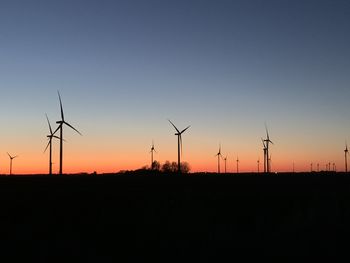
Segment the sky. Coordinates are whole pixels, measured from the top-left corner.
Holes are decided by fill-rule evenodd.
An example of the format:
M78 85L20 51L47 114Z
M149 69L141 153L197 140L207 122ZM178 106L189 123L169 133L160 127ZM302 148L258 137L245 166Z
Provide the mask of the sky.
M32 1L2 0L0 4L0 136L0 173L9 173L9 159L6 152L20 156L14 160L14 173L46 173L48 169L48 152L43 153L47 143L48 128L45 117L47 112L53 126L60 117L57 89L61 94L66 120L81 132L83 137L66 128L64 150L64 173L95 172L101 173L135 169L150 164L150 150L153 139L157 153L154 158L160 162L177 161L177 140L174 129L166 119L171 119L180 130L192 125L183 135L183 160L190 164L192 172L217 170L217 161L215 156L221 143L223 156L228 156L227 171L236 171L235 159L240 158L240 172L257 171L257 159L263 160L261 137L265 137L265 122L268 127L271 140L275 143L271 147L272 170L277 172L290 171L294 162L296 171L309 171L311 162L323 169L328 162L337 163L337 170L344 170L344 155L345 141L350 141L349 103L350 93L350 2L343 0L211 0L142 1L138 0ZM54 173L59 170L59 145L56 140L53 145Z

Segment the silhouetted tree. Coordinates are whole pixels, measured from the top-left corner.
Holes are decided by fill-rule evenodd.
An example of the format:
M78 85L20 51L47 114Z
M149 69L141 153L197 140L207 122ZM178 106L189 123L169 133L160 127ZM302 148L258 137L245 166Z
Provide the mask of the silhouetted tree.
M171 167L171 163L168 161L166 161L162 166L162 172L167 173L168 173L172 172Z
M164 173L177 173L178 171L178 166L177 162L172 162L166 161L162 166L161 171ZM185 173L183 174L189 173L190 169L190 165L186 162L181 162L180 169L181 169L181 173Z
M152 168L153 166L153 170L160 171L161 166L159 162L155 160L154 162L153 160Z
M190 165L186 162L181 162L181 167L180 165L181 173L184 173L185 174L190 172Z

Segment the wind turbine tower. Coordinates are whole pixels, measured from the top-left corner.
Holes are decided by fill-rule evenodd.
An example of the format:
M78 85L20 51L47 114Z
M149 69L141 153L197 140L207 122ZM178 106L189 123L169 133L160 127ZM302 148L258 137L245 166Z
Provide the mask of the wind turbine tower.
M52 175L52 140L53 138L60 139L59 137L55 136L52 130L50 122L47 115L46 114L47 123L48 121L49 130L50 134L48 135L47 136L48 140L49 140L47 145L44 151L44 153L45 153L49 146L49 175Z
M151 156L151 170L155 169L154 168L154 166L153 153L156 152L157 153L154 146L154 142L152 140L151 152L150 150Z
M221 143L219 146L219 150L217 154L215 156L219 157L218 158L218 174L220 174L220 158L222 158L221 151Z
M182 153L182 134L189 128L191 127L189 126L185 128L185 129L180 132L174 124L169 120L168 120L172 125L175 129L176 131L175 135L178 136L178 172L181 173L181 167L180 156Z
M266 155L267 157L266 153L267 155L267 150L264 139L261 139L263 144L264 159L264 173L268 172L267 171L267 160Z
M13 159L17 158L19 156L12 156L8 153L7 153L10 159L10 177L12 174L12 165Z
M237 167L236 166L237 173L238 175L239 171L239 159L237 155L236 163Z
M227 172L227 154L226 157L222 160L224 160L225 170L225 175Z
M62 175L63 173L63 134L63 126L66 125L75 131L79 134L82 135L81 133L70 124L65 121L64 116L63 108L60 94L58 91L58 95L60 104L61 116L61 120L56 122L59 125L54 134L59 130L60 130L60 163L59 174Z
M347 174L348 170L348 165L347 161L348 151L348 147L346 142L346 147L344 151L345 155L345 171Z
M266 124L265 126L267 138L263 141L267 144L265 144L266 148L266 160L267 172L270 173L270 159L269 150L269 146L270 142L272 145L273 143L270 139L268 131Z

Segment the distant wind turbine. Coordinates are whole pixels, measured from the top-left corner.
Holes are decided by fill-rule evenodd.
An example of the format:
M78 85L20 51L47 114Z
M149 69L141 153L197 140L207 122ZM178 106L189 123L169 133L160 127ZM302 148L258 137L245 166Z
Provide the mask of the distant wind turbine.
M49 130L50 134L48 135L47 136L48 140L49 140L47 145L44 151L44 153L45 153L49 146L49 175L52 175L52 140L53 138L60 139L59 137L55 136L52 130L52 128L48 117L46 114L47 123L48 121Z
M267 171L267 149L265 143L265 141L262 137L261 139L263 144L264 160L264 173L268 172Z
M17 158L19 156L12 156L8 153L7 153L10 159L10 177L12 174L12 165L13 159Z
M317 172L319 172L319 163L317 163Z
M313 172L313 163L311 163L310 166L310 172Z
M177 133L174 134L177 136L178 136L178 172L181 173L181 167L180 156L182 153L182 134L189 128L191 127L189 126L185 128L185 129L180 132L174 124L168 119L168 120L172 125L175 129Z
M348 146L346 141L346 147L344 151L345 155L345 170L346 174L348 171L348 165L347 158L349 151L348 150Z
M227 172L227 164L226 166L227 162L227 154L226 157L222 160L224 160L225 170L225 175Z
M218 174L220 174L220 158L222 158L221 151L221 143L219 146L219 150L217 154L215 156L219 157L218 158Z
M263 141L267 144L265 145L266 147L266 152L267 160L266 158L267 163L266 164L267 168L267 172L270 173L270 159L269 150L269 146L270 142L272 145L273 143L270 139L269 134L266 123L265 126L267 138Z
M260 172L260 159L258 159L257 162L257 167L258 169L257 170L259 174Z
M62 175L63 173L63 125L66 125L75 131L80 135L82 135L80 132L71 125L65 121L61 97L59 92L58 90L58 95L60 104L61 116L61 120L56 122L58 124L59 124L58 128L55 130L54 135L59 129L60 131L60 163L59 174Z
M157 153L154 146L154 142L152 140L151 152L150 150L151 156L151 170L155 169L154 168L153 153L154 152L156 152Z
M239 172L239 159L237 155L236 163L237 167L236 165L237 175Z

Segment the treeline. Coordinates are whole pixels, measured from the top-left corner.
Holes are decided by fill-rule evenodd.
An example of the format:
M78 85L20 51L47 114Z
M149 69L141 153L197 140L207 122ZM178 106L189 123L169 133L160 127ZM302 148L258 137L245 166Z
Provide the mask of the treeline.
M119 172L119 174L128 174L130 173L135 174L133 173L142 174L147 174L162 173L167 174L178 173L178 166L177 162L175 162L165 161L162 165L159 161L154 161L152 165L152 167L148 166L143 166L142 168L132 171L126 171L124 170ZM186 162L181 162L180 167L181 172L182 174L186 174L190 172L190 165Z
M176 162L165 161L165 163L164 164L160 164L158 161L154 161L152 165L151 170L154 170L166 173L173 173L178 172L178 163ZM190 171L190 165L186 162L181 162L180 166L181 172L182 173L189 173Z

